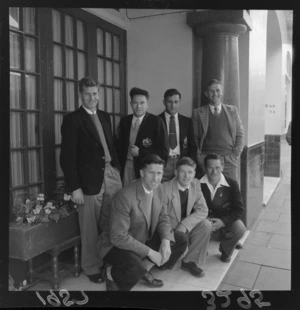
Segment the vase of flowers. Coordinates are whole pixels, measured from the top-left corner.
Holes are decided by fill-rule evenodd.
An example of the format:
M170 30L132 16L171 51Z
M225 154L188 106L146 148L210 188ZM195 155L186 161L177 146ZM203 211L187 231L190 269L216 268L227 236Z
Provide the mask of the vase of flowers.
M47 199L45 195L41 193L34 195L26 195L23 201L15 204L13 209L16 219L10 223L9 230L9 251L10 257L20 259L26 261L53 248L54 246L79 235L79 228L77 206L71 199L70 195L65 194L59 199L53 200Z

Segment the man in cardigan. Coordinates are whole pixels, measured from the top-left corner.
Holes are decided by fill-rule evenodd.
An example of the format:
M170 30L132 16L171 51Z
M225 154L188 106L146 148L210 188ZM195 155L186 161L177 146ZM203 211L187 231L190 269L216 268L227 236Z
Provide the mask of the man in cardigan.
M82 104L80 108L64 117L61 129L62 139L60 162L64 175L67 189L72 193L72 199L78 206L82 250L81 253L81 266L91 282L99 283L104 281L104 275L101 271L102 264L97 247L98 235L103 230L107 229L109 221L109 213L110 207L102 208L103 205L110 205L112 197L122 186L119 171L119 165L115 148L113 142L110 117L107 113L97 109L99 98L99 84L94 78L86 77L79 81L79 87L80 97Z
M147 112L149 96L148 91L134 87L130 91L131 102L130 102L133 112L134 113L124 117L120 122L118 130L118 141L117 146L120 164L121 164L121 173L123 184L124 186L131 183L134 179L139 178L140 162L146 154L151 153L156 154L164 160L167 159L169 150L167 132L162 120L159 117Z
M221 253L221 261L226 262L230 262L232 253L235 248L239 249L241 246L238 242L243 236L246 230L245 226L241 220L243 214L244 208L241 193L237 181L231 178L226 176L222 173L223 169L223 158L215 153L207 155L204 160L206 169L206 173L200 180L202 191L206 201L209 211L208 218L212 223L212 238L221 239L221 241L219 249Z
M181 96L180 92L176 89L167 89L164 94L164 98L163 102L165 107L165 111L159 115L163 120L167 130L169 139L169 148L170 146L169 154L164 171L162 182L167 181L171 179L175 176L176 164L179 158L188 156L189 157L196 161L197 153L197 147L194 140L193 135L193 127L191 119L178 113L178 109L181 103Z
M146 285L150 287L159 287L163 286L163 281L153 277L151 273L147 270L148 260L159 266L167 262L174 265L187 248L187 238L181 231L173 232L170 221L164 201L165 195L161 184L160 184L163 173L164 162L157 154L147 154L143 159L141 171L140 170L141 177L118 192L113 199L109 234L105 233L100 236L101 242L100 252L105 263L108 264L106 275L106 290L122 290L129 291L140 280Z
M175 171L176 177L169 181L163 184L164 189L167 197L166 204L167 202L168 212L173 230L182 232L189 238L189 247L187 255L182 260L181 268L196 277L202 277L206 274L203 269L206 260L207 252L211 231L211 225L210 221L206 219L208 212L207 206L202 192L199 180L194 178L195 176L196 164L190 157L183 157L178 160ZM163 267L171 269L171 266L167 262Z
M224 160L224 173L238 181L238 175L237 175L239 159L243 149L244 141L244 129L241 122L237 108L235 106L222 103L223 91L223 87L220 81L213 79L208 84L207 90L205 92L206 97L209 99L209 104L200 107L194 110L192 116L194 132L194 135L198 150L198 163L201 168L203 174L205 173L204 160L205 155L212 153L216 153L222 156Z

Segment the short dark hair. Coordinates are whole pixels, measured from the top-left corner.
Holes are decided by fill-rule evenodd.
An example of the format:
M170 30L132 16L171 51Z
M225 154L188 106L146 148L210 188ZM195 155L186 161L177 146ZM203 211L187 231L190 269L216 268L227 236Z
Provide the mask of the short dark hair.
M79 92L82 93L84 88L87 87L93 87L97 86L98 87L100 86L98 80L95 78L88 76L87 76L83 78L79 81Z
M176 165L176 169L177 169L181 166L186 165L190 166L194 168L196 168L196 164L194 160L189 157L182 157L177 161Z
M130 90L129 94L131 98L131 101L135 95L142 95L146 97L148 101L149 97L149 95L148 91L135 87L134 87Z
M164 100L165 100L169 97L173 96L174 95L178 95L181 100L181 95L179 91L177 89L173 88L171 89L169 89L165 91L164 96Z
M212 79L208 82L207 87L207 88L211 86L211 85L218 84L223 86L222 82L216 79Z
M164 165L165 163L166 162L157 155L158 154L148 153L141 159L140 164L140 169L147 168L145 167L151 164L155 164Z
M206 155L204 159L205 168L206 166L207 168L207 164L209 160L220 160L222 166L224 165L224 161L223 157L215 153L211 153L207 155Z

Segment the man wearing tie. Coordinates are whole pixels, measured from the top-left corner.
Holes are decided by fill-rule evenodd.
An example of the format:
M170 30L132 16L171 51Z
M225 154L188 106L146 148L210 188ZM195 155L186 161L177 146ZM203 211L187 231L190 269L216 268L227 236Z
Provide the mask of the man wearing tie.
M196 164L190 157L182 157L177 162L175 171L176 177L173 179L163 184L165 192L167 198L166 202L172 228L175 232L181 232L185 234L189 240L189 246L187 255L182 259L181 269L190 273L196 277L202 277L206 274L203 269L205 264L207 253L207 249L209 242L211 230L211 224L206 218L208 213L208 209L203 195L201 189L199 180L194 178L196 171ZM171 268L171 266L167 263L160 268L162 269Z
M106 112L97 109L99 98L99 92L100 88L97 80L90 77L85 77L79 81L79 92L82 105L79 109L65 116L61 127L62 139L60 158L60 162L64 175L67 190L72 193L72 199L78 206L80 232L81 236L81 265L83 270L91 282L99 283L104 281L103 268L103 264L99 256L99 252L97 248L98 236L101 232L106 230L109 223L109 213L112 196L122 187L119 171L119 163L113 141L110 117Z
M159 155L164 160L166 160L168 155L168 139L166 129L161 119L154 115L147 112L149 96L148 91L134 87L130 91L131 102L130 102L133 112L134 113L124 117L120 122L118 130L118 140L117 147L121 169L121 175L124 186L131 183L134 179L139 178L139 163L146 154L151 153Z
M223 92L223 87L220 81L213 79L208 84L207 90L205 92L206 97L209 99L209 104L196 108L193 112L192 116L195 140L198 150L198 163L204 175L205 171L204 158L207 154L214 152L223 157L224 161L224 173L238 181L238 168L239 158L242 152L244 144L244 129L237 109L234 105L222 104Z
M164 175L162 181L163 182L167 181L171 179L175 176L176 164L179 158L182 157L187 156L191 158L196 161L197 151L197 147L193 138L193 128L191 119L178 113L178 109L181 103L181 96L180 92L176 89L167 89L164 94L164 98L163 102L165 107L165 111L159 115L162 119L167 129L169 141L169 148L170 146L169 154L164 171Z

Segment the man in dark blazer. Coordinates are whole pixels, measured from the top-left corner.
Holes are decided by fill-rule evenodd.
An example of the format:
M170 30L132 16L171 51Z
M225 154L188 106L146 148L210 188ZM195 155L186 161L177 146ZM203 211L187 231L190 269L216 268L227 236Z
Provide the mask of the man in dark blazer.
M135 179L139 177L139 163L146 154L151 153L159 155L163 160L167 159L169 147L168 146L168 139L165 127L161 119L154 115L147 112L149 96L148 91L134 87L130 91L131 102L130 102L133 112L134 113L124 117L120 122L118 130L118 142L117 144L119 159L121 166L121 175L124 186L131 183Z
M165 111L159 115L163 120L167 130L169 141L169 152L168 157L164 171L164 175L162 181L163 182L167 181L171 179L175 176L176 164L180 157L189 157L196 161L197 157L197 147L195 141L193 137L193 128L191 119L178 113L178 109L181 103L181 96L180 92L176 89L167 89L164 94L164 98L163 102L165 107ZM172 127L172 121L174 125L176 127ZM175 131L171 129L174 128Z
M203 174L205 173L204 158L208 153L216 153L224 158L224 173L238 181L238 167L239 159L243 149L244 143L244 129L236 106L222 103L223 95L223 86L221 82L213 78L208 84L205 94L209 101L207 105L194 109L192 116L195 141L197 145L197 152L198 164L201 169Z
M79 91L82 104L80 108L64 117L61 129L62 139L60 158L60 163L64 174L67 190L71 192L72 200L78 204L79 220L81 239L81 265L85 274L89 277L90 281L97 283L104 281L103 274L101 268L103 264L99 256L97 246L98 234L108 226L109 214L104 214L103 209L109 211L111 208L102 208L103 205L110 205L112 197L122 186L119 171L119 165L116 152L113 141L110 117L107 113L97 109L99 98L99 84L94 78L86 77L79 81Z
M244 211L244 207L241 193L237 181L227 176L222 173L224 164L222 157L212 152L205 157L204 161L206 169L206 173L200 180L202 191L209 209L208 218L212 223L212 237L221 240L219 249L221 253L221 261L226 262L230 262L232 253L235 248L239 249L241 246L238 242L243 236L246 230L245 226L241 220Z
M160 183L162 178L164 161L156 154L147 154L142 160L140 173L141 177L119 191L115 196L112 203L110 227L109 233L105 233L100 236L100 252L104 262L108 265L106 275L106 290L131 290L134 285L140 280L149 287L159 287L163 286L163 281L153 277L146 267L146 261L151 260L157 267L166 263L173 266L186 249L188 240L183 232L173 232L165 203L164 204L165 197L163 189Z

